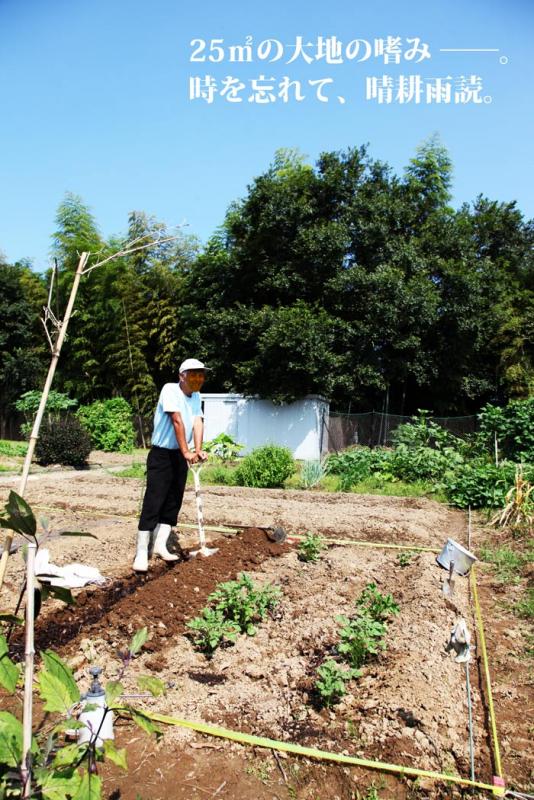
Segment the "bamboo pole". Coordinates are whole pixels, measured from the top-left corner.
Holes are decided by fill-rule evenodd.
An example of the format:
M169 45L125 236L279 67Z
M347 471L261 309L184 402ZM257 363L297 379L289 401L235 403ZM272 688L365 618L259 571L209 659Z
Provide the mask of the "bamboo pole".
M84 251L80 257L70 294L64 318L60 325L58 337L54 347L48 372L29 442L19 486L19 495L23 498L26 488L30 466L33 456L45 408L69 322L72 312L81 277L90 254ZM13 533L9 530L5 539L3 552L0 561L0 591L2 590L11 546L13 539Z
M37 546L35 542L30 542L28 546L26 568L26 586L25 645L25 670L24 685L22 763L21 767L22 785L22 798L31 798L31 751L32 729L32 699L34 664L34 599L35 577L35 557Z

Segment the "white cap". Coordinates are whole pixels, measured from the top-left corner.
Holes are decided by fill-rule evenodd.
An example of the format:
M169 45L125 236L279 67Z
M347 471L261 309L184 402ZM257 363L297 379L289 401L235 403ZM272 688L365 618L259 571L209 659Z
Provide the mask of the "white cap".
M181 373L188 370L205 370L210 369L205 366L202 362L197 359L192 358L188 358L181 364L179 368L179 372Z

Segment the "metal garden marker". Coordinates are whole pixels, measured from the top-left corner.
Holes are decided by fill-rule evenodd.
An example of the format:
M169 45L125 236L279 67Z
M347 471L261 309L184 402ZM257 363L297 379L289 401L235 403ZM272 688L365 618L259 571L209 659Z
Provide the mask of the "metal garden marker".
M203 513L201 493L200 482L200 472L202 468L201 464L194 465L188 464L193 474L197 512L198 525L200 548L194 551L190 551L189 557L193 558L200 554L205 557L211 556L217 552L219 548L207 548L203 520Z

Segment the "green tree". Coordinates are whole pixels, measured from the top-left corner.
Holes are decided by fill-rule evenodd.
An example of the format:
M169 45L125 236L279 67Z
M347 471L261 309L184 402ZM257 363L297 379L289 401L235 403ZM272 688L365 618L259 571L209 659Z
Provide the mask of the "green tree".
M20 394L35 387L43 373L45 352L43 343L44 335L39 332L39 314L37 306L44 293L38 278L32 275L28 265L9 265L0 258L0 281L2 288L0 299L0 438L4 437L7 422L15 410L15 404Z

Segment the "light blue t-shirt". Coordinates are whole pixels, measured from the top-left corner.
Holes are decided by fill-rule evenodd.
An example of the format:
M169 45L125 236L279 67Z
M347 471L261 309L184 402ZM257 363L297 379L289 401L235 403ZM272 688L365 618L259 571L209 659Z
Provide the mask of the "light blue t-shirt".
M194 417L202 417L200 392L193 392L189 398L181 389L178 383L166 383L161 391L154 417L154 426L152 438L152 445L169 449L175 449L179 448L170 414L179 411L185 428L186 440L189 444L192 439Z

